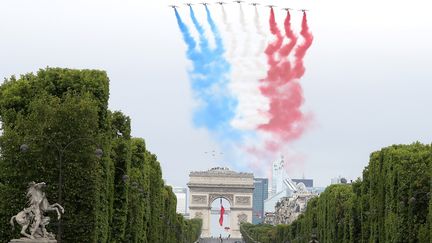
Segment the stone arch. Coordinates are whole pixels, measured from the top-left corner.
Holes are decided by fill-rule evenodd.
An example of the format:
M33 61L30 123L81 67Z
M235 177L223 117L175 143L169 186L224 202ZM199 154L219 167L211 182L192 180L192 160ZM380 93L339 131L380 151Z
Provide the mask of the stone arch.
M234 195L232 194L209 194L208 206L211 207L211 205L213 202L215 200L219 198L223 198L227 200L232 207L234 204Z
M243 213L238 214L237 216L238 220L236 221L238 221L238 225L241 225L239 224L244 223L248 221L248 217L247 214L246 214L242 212Z
M227 225L222 225L223 229L233 238L241 239L241 235L239 225L239 219L243 222L252 222L252 205L254 185L254 178L252 173L240 173L232 171L226 168L217 167L206 171L191 172L189 176L190 177L188 185L189 189L189 212L192 217L202 216L203 223L201 237L206 238L210 237L214 228L219 226L212 221L212 216L218 215L216 207L212 209L213 202L219 198L226 200L229 205L229 210L226 211L226 219Z

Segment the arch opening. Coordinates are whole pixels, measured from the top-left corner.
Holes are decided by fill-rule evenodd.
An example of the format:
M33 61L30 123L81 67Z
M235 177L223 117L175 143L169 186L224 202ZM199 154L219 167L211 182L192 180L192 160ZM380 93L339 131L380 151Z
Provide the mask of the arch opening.
M231 233L231 224L230 219L231 209L231 205L230 201L223 197L219 197L211 202L210 209L211 207L210 214L210 233L212 237L218 237L222 236L224 238L228 237ZM221 217L222 210L224 215ZM223 211L222 209L223 206Z

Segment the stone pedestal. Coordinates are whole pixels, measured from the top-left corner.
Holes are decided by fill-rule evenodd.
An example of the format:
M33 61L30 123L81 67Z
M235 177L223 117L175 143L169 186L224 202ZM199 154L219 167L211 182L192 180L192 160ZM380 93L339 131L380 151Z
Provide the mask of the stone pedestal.
M22 238L20 239L14 239L9 242L10 243L57 243L57 240L53 239L42 238L36 239Z

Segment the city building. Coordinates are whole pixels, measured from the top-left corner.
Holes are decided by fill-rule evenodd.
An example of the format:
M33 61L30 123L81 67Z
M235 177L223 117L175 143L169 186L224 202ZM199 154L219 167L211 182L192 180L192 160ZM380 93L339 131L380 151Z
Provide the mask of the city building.
M275 215L275 213L271 212L267 212L265 213L264 224L269 224L274 225Z
M254 182L253 203L253 210L252 223L254 224L258 224L263 222L264 218L264 202L268 197L268 189L269 187L267 178L254 178Z
M283 186L283 180L288 177L284 168L284 159L282 155L280 160L275 160L272 165L272 174L271 187L269 197L272 197L282 190Z
M173 187L172 189L177 198L177 203L176 212L185 216L188 216L188 208L187 199L188 197L187 188L183 187Z
M307 190L306 186L302 182L297 185L297 191L293 193L292 197L287 197L283 198L276 204L275 208L275 212L273 216L272 215L272 220L274 225L281 224L290 224L299 217L299 215L305 212L307 205L308 201L318 195Z
M313 183L313 179L306 179L302 178L304 179L292 179L292 180L295 184L302 183L307 187L305 188L312 188L314 187Z
M274 160L272 168L272 173L271 188L269 196L264 202L264 212L274 212L276 203L283 197L289 197L297 190L295 183L291 180L287 174L284 166L285 162L283 156L282 156L280 160Z
M347 184L347 182L348 182L346 178L339 176L335 178L332 178L331 180L331 184Z
M264 212L267 213L274 213L275 211L275 207L277 202L286 197L291 197L293 192L292 190L286 189L287 190L283 190L269 198L265 200L264 201Z

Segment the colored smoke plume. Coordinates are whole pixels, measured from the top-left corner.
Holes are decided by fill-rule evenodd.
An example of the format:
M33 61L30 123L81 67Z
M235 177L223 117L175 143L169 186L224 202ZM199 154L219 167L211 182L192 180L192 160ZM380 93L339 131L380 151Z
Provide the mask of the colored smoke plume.
M230 88L236 96L238 100L238 104L235 117L231 122L231 126L242 131L254 131L258 125L264 123L268 120L263 111L269 110L268 99L261 94L259 88L260 85L259 80L265 73L266 66L264 62L260 62L260 58L262 58L265 45L265 35L259 25L259 17L256 15L254 20L256 31L252 31L248 26L243 9L242 4L238 4L240 29L234 35L240 36L240 38L244 36L244 41L242 45L243 49L234 57L230 58L233 68L231 78ZM258 51L261 53L257 56L254 44L257 43L251 41L257 39L252 37L253 33L262 45L257 45Z
M270 22L269 20L270 26L270 31L276 38L276 40L269 44L265 51L266 56L267 54L268 63L270 67L268 74L268 75L272 75L272 71L276 69L277 67L278 62L276 58L275 53L280 49L282 44L283 44L283 38L282 34L281 34L276 22L273 8L271 8L270 13Z
M197 51L195 50L196 46L196 43L194 39L191 34L190 35L189 29L184 23L181 18L176 8L174 9L177 22L180 30L182 34L184 40L187 45L187 55L188 59L192 59L197 55Z
M265 147L267 151L277 152L289 142L299 138L303 133L309 123L310 117L304 114L301 108L304 101L302 88L298 79L302 77L304 73L303 59L312 42L312 36L308 29L306 18L304 13L301 35L305 38L305 42L298 47L295 52L294 69L289 60L289 54L296 44L297 38L291 30L289 11L284 23L286 37L289 39L289 43L281 47L283 41L275 20L273 9L271 9L270 18L270 27L271 33L277 38L274 42L269 44L265 52L268 60L269 68L266 78L262 80L261 93L270 100L270 108L268 112L269 120L267 124L262 124L257 128L271 134L271 139L267 139L265 143ZM278 51L279 57L275 56Z
M223 5L221 5L223 20L223 22L225 26L226 31L230 37L231 39L231 40L227 55L229 58L233 58L235 50L237 49L237 41L236 36L233 31L231 24L229 23L225 9Z
M262 27L260 23L260 17L257 6L254 6L255 10L254 24L256 29L256 31L259 37L259 44L257 50L256 56L258 57L262 55L262 54L265 49L266 39L266 35L262 29Z
M287 15L284 22L285 36L288 38L289 42L281 48L280 52L280 56L285 58L286 59L287 59L291 52L295 46L297 42L297 37L294 33L291 27L291 16L289 11L287 11ZM288 61L290 61L289 60L285 60Z
M243 45L244 47L242 55L243 58L247 58L250 53L251 41L251 37L250 33L247 28L247 24L245 18L245 16L241 2L240 4L239 2L240 20L240 24L244 33L246 37L244 42Z
M206 7L207 19L214 37L216 46L215 48L210 48L204 29L197 19L192 7L190 7L190 17L199 35L199 50L186 25L182 21L176 9L175 12L180 31L182 32L183 38L187 46L187 57L192 63L192 69L188 72L193 92L194 97L198 102L198 107L194 113L194 122L197 127L204 127L219 137L225 138L227 137L234 138L236 135L229 126L229 122L234 115L236 101L230 94L227 88L228 79L227 79L230 69L229 63L225 60L224 56L225 48L224 50L222 39L216 26L214 23L209 10Z
M295 73L294 78L298 79L302 78L305 72L305 69L303 60L305 56L307 51L310 47L312 44L313 40L313 36L309 30L309 29L306 12L304 12L303 15L302 24L302 28L300 33L301 35L304 39L304 43L297 47L295 55L296 59L294 67L294 71Z

